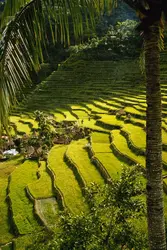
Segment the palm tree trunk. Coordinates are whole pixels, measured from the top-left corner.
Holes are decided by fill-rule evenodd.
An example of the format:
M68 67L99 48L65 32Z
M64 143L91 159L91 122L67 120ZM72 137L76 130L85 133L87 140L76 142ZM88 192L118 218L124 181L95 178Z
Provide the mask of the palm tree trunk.
M160 62L159 39L159 28L158 24L150 27L150 32L145 34L144 35L144 40L146 77L146 81L147 85L146 89L147 103L147 110L146 133L147 133L146 140L146 158L147 180L147 206L148 228L149 245L151 250L166 250L165 226L164 219L163 191L162 168L162 146L161 123L161 99L160 76Z

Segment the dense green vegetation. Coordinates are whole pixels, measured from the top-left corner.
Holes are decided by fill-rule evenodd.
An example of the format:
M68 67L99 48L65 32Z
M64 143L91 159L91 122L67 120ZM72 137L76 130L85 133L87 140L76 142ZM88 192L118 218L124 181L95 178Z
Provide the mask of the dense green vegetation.
M70 211L75 215L89 210L87 201L84 199L85 195L83 188L91 185L92 182L102 184L118 177L121 172L122 166L131 166L137 163L141 165L144 173L145 161L145 87L136 60L126 59L123 61L88 61L82 60L74 62L73 57L60 66L58 70L52 73L45 81L38 85L33 93L29 97L27 101L22 103L13 113L11 117L11 126L15 125L15 130L18 134L29 133L32 127L37 128L38 124L34 119L34 111L37 110L43 111L50 115L54 115L54 119L58 122L65 121L74 121L82 127L88 127L92 131L90 139L86 137L73 142L68 145L55 145L49 152L47 164L40 162L40 167L35 161L27 160L22 164L23 159L19 157L0 163L1 202L0 205L1 214L0 241L1 245L13 240L17 249L24 249L31 234L35 232L40 232L43 227L53 231L56 227L60 211L65 208ZM164 168L163 172L164 178L164 195L166 198L166 177L167 173L166 168L167 163L166 140L167 134L166 130L165 105L166 81L165 52L162 56L162 70L163 118L163 154ZM129 73L129 68L133 69L133 74ZM15 235L19 235L19 239L15 239Z
M51 249L49 248L58 249L94 249L101 250L102 248L106 250L111 249L119 250L124 248L133 249L134 245L136 250L147 249L147 237L145 234L145 230L146 223L144 214L145 212L145 206L142 198L143 194L143 186L141 180L141 172L135 168L123 168L120 178L116 178L110 185L100 186L96 183L92 183L91 186L85 189L85 193L86 199L89 205L89 212L78 215L63 213L60 219L60 224L63 230L52 236L45 242L41 242L42 239L38 236L37 240L31 247L31 249L39 248L37 249ZM136 222L140 219L140 223ZM142 220L142 228L140 225Z
M5 9L0 16L0 28L2 32L0 43L0 160L2 164L0 185L2 186L1 198L2 220L2 232L5 236L0 243L2 249L25 249L31 241L33 250L40 247L34 243L36 236L43 235L42 248L67 249L131 249L146 249L148 244L150 250L166 250L166 239L164 201L166 206L167 182L167 165L166 90L166 61L162 59L161 75L160 72L160 51L164 49L164 30L167 6L165 1L146 1L123 0L123 4L118 0L91 1L83 0L26 0L3 0ZM134 185L137 174L134 170L133 165L142 172L142 180L147 188L143 191ZM114 15L112 20L105 16L118 4L118 19ZM127 20L123 23L116 21L125 19L127 13L134 21L134 14L139 17L141 23ZM147 198L147 230L144 225L146 220L142 203ZM140 59L140 72L136 58L141 50L141 40L143 40L143 47ZM16 103L29 94L28 98L16 109ZM35 89L31 88L31 83L41 83ZM18 153L18 157L11 157L11 152ZM71 55L66 62L58 64ZM108 27L109 22L117 25ZM140 211L143 220L139 222ZM78 44L69 49L69 45ZM148 231L148 236L141 237ZM130 13L128 7L135 11ZM47 233L52 237L51 242ZM3 9L1 3L0 14ZM141 77L141 70L145 75ZM146 87L141 82L146 82ZM125 167L121 175L123 165ZM101 20L97 23L99 16ZM48 65L46 61L53 65ZM51 218L55 220L53 224Z
M146 221L142 200L145 204L145 196L142 190L135 189L134 183L138 175L132 168L135 164L142 173L141 181L145 183L146 120L145 80L140 70L139 63L135 56L139 54L141 41L135 31L136 22L127 20L123 23L118 22L116 26L105 27L106 17L103 17L97 28L98 37L91 33L91 39L83 45L71 46L68 51L58 45L54 49L54 54L50 46L48 53L53 53L50 57L52 65L44 64L38 75L32 75L33 80L37 83L41 81L18 107L12 110L10 117L10 130L12 138L1 137L0 164L0 210L1 214L0 225L0 248L5 249L24 249L32 243L31 249L47 249L51 247L55 249L101 249L101 245L106 249L143 249L147 248ZM163 169L163 180L165 207L165 219L167 212L167 123L166 116L167 112L166 87L166 51L161 56L162 113ZM22 154L4 162L3 151L12 147L15 140L20 140L21 144L17 148ZM60 60L64 59L71 54L70 58L57 66ZM142 211L142 218L139 222L138 212ZM103 186L104 182L110 186ZM49 75L52 69L56 70ZM24 91L27 95L30 90ZM56 51L60 53L55 57ZM42 235L42 241L38 235Z

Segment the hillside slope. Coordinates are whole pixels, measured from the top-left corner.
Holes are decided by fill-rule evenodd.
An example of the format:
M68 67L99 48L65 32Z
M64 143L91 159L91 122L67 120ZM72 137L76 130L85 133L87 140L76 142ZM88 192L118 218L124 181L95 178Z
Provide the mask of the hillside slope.
M13 113L11 117L12 124L15 124L15 131L20 134L29 133L31 127L37 127L37 123L33 119L33 111L38 110L54 115L54 119L59 122L65 120L75 121L81 126L89 127L92 131L91 136L91 146L86 139L75 141L68 145L55 145L50 151L47 164L43 162L39 170L36 162L32 161L25 161L23 164L21 158L17 157L12 160L0 164L0 168L1 198L0 207L2 227L0 225L0 246L8 242L13 240L16 249L23 249L32 233L41 230L43 226L50 230L56 227L56 221L59 215L59 211L66 208L76 214L89 209L84 198L83 188L89 185L93 181L101 184L119 176L123 165L130 166L136 164L140 164L143 169L145 168L145 111L146 107L144 79L140 72L138 61L128 59L121 61L76 61L70 59L62 65L34 90L28 97ZM167 88L167 78L166 55L165 52L162 56L162 74L161 81L162 85L163 107L162 129L163 137L163 175L167 177L167 100L166 96ZM40 179L37 180L37 171L40 171ZM167 179L164 177L164 188L167 184ZM20 236L17 240L14 236ZM6 194L8 198L6 203ZM54 217L54 223L51 222Z

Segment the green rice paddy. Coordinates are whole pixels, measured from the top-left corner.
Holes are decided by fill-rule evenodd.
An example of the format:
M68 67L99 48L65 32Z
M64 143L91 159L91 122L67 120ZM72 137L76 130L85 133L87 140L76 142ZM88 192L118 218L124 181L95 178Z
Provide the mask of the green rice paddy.
M93 133L92 136L92 148L95 154L95 155L105 168L109 174L111 178L117 178L120 173L122 169L126 164L125 164L118 159L113 153L110 148L109 137L109 135L100 133Z
M88 185L93 182L95 182L99 184L104 184L104 181L100 174L96 168L90 161L88 154L84 148L88 142L84 139L80 139L82 140L72 142L69 146L68 149L68 154L69 156L76 165L80 172L87 185Z
M132 149L128 147L128 139L120 132L122 130L128 133L131 141L135 147L145 151L146 143L145 139L146 135L144 128L145 124L145 112L146 106L144 81L138 67L136 67L137 61L126 59L127 60L114 62L104 61L86 61L82 60L71 66L67 59L65 71L60 67L58 71L55 71L30 94L26 102L23 103L16 109L11 117L11 122L13 127L12 132L16 131L21 134L26 133L30 133L31 127L37 128L37 123L34 119L33 111L38 110L54 115L54 119L59 122L64 120L75 121L80 125L91 129L91 147L94 153L94 157L108 173L112 180L119 176L123 166L130 166L126 158L129 158L145 167L145 157L137 154ZM62 207L60 203L62 203L65 209L70 210L72 213L79 214L83 211L88 211L89 207L84 198L83 185L89 186L93 181L101 185L106 181L97 167L89 156L85 146L88 146L88 140L86 138L75 141L73 141L68 145L55 145L49 152L47 163L42 162L40 168L36 162L27 160L23 163L21 157L15 157L14 159L0 163L0 248L4 249L5 243L13 241L16 250L24 249L32 240L34 232L40 232L43 228L40 221L52 230L56 230L59 214ZM163 123L162 136L163 144L167 144L167 120L165 116L167 112L167 101L166 96L167 84L167 76L163 74L163 88L162 92L163 96ZM164 192L165 202L165 214L167 219L167 197ZM126 113L118 118L116 115L122 108ZM167 152L164 150L162 154L164 162L167 162ZM112 138L112 143L118 152L118 156L111 147L110 134ZM119 158L119 152L123 154L124 158ZM164 168L163 175L166 175L167 171ZM166 178L163 182L167 183Z
M67 146L58 145L58 146L53 147L51 150L48 158L49 166L53 171L55 175L55 183L62 193L64 198L64 201L66 205L71 211L75 213L79 213L84 210L88 208L87 207L83 200L82 192L73 172L67 165L63 160L65 152L66 152L67 148Z
M29 184L28 185L29 190L32 196L36 199L44 198L48 198L53 196L52 186L52 182L50 177L46 170L46 166L45 162L41 162L41 164L40 168L38 168L37 172L40 177L39 179Z
M12 219L15 226L17 232L21 235L28 234L40 229L40 227L38 223L35 219L35 217L33 211L33 204L29 199L27 196L25 189L28 184L33 182L37 179L36 177L37 163L32 161L26 161L26 162L22 164L15 169L10 176L9 187L9 196L11 205L11 209L13 214Z

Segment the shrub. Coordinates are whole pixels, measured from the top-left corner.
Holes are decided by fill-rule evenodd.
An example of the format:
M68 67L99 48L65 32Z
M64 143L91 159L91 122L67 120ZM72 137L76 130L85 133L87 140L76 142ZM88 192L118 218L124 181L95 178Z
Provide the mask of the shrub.
M121 55L131 56L135 56L140 53L139 52L139 47L140 49L142 43L139 35L135 30L135 28L137 24L137 22L132 20L127 20L123 22L119 22L114 26L109 26L109 27L106 33L103 37L93 37L88 43L72 46L68 49L71 54L75 54L79 52L84 51L85 54L90 53L90 49L91 49L91 53L99 51L106 52L106 57L108 53L111 56L117 56L117 57Z
M120 179L112 181L110 185L106 185L101 187L93 183L91 187L86 189L86 198L90 207L90 213L83 213L79 215L75 215L67 213L62 214L60 223L61 227L61 233L54 235L52 239L41 243L37 242L38 249L77 249L90 250L97 249L95 250L108 249L113 249L117 250L126 249L144 250L147 246L147 239L144 231L140 228L135 228L138 223L138 219L144 219L145 207L140 197L143 193L143 187L141 181L141 173L135 168L129 169L124 167ZM35 250L36 244L30 248Z

